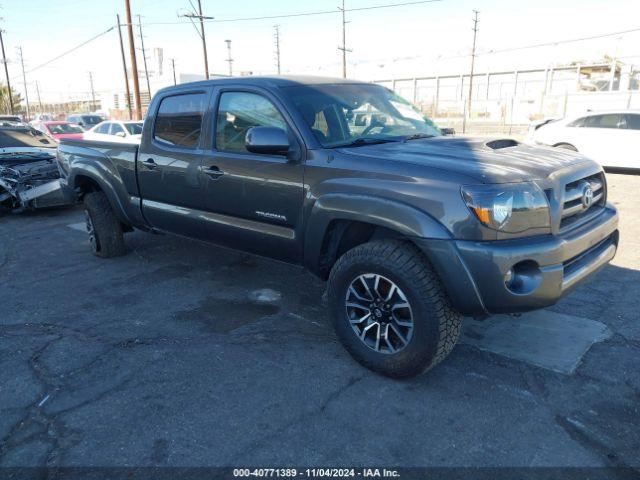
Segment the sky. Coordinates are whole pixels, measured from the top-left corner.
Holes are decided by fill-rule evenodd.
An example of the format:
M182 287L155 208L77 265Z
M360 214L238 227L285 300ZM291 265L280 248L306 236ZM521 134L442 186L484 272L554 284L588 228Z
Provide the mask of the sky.
M469 71L474 9L479 11L476 72L543 67L575 61L598 61L606 55L640 66L640 0L440 0L429 3L347 12L348 77L366 80L376 80L464 73ZM124 20L124 0L0 0L0 16L12 86L25 95L17 47L22 46L30 100L35 101L37 83L43 102L87 98L90 90L89 71L93 77L95 89L99 96L123 89L124 82L118 35L115 29L60 59L40 68L44 63L115 25L117 13ZM340 45L342 41L340 0L248 0L238 1L202 0L204 13L216 20L205 25L211 73L228 74L226 40L231 39L234 73L275 74L273 25L280 24L282 73L342 76ZM152 91L172 80L170 59L174 57L177 74L203 74L203 58L200 38L189 21L178 16L191 8L188 0L130 0L135 24L140 14L149 63ZM492 52L515 47L580 38L634 29L639 31L604 38L501 53ZM307 12L333 10L332 14L275 19L229 22L219 22L227 19ZM401 0L346 0L346 9L405 2ZM162 47L164 76L160 77L152 51ZM127 36L123 28L128 63ZM145 80L141 78L141 89L146 90ZM140 46L136 24L136 47Z

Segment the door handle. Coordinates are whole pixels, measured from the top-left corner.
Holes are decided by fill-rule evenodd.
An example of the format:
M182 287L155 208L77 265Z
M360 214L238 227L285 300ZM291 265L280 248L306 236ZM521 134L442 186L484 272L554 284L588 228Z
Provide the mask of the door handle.
M143 161L143 163L150 169L154 169L158 166L157 165L153 158L149 158Z
M215 178L219 178L221 176L225 173L216 166L211 166L205 169L204 168L204 173L215 179Z

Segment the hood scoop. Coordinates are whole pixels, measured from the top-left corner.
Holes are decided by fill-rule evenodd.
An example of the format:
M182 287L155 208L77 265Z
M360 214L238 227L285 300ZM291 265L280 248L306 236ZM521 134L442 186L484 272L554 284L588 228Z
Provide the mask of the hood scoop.
M485 143L485 145L493 150L497 150L507 148L518 146L521 143L512 139L497 139Z

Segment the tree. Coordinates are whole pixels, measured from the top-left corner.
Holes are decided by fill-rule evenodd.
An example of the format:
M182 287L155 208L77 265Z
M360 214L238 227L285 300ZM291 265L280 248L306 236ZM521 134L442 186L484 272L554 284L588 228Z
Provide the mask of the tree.
M7 86L3 84L0 84L0 110L4 113L11 113ZM13 88L12 87L11 92L13 101L14 111L17 112L22 110L21 104L22 100L20 93Z

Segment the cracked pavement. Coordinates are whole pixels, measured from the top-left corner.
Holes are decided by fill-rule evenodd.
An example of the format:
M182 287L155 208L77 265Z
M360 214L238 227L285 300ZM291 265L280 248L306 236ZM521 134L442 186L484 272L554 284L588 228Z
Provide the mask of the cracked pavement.
M302 269L184 239L136 232L127 235L128 256L107 261L91 256L85 234L68 226L83 220L80 208L8 216L0 218L0 466L347 466L605 466L640 467L640 315L637 302L640 295L640 176L609 175L610 198L621 211L621 247L612 265L550 310L597 320L609 326L613 336L589 349L573 375L564 375L460 344L445 362L427 374L406 382L379 377L356 364L338 343L326 319L321 301L324 285Z

